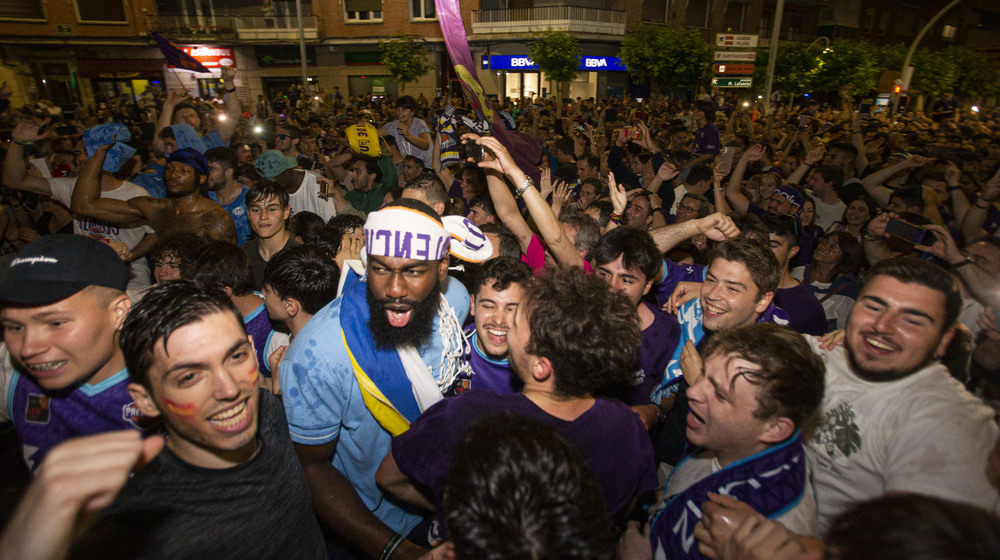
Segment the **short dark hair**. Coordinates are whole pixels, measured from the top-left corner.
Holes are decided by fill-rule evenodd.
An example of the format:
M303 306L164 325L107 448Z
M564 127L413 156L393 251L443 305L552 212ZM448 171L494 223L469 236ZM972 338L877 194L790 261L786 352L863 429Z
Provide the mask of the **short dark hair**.
M428 205L432 207L438 203L444 203L446 207L450 201L447 190L439 179L431 173L425 171L415 178L405 184L404 190L413 190L423 192L428 202Z
M590 206L598 210L600 214L598 221L598 225L603 228L606 227L610 220L610 216L613 212L613 203L608 200L599 199L594 201Z
M426 168L425 167L423 160L415 156L411 155L408 155L403 158L403 162L409 161L418 165L422 169Z
M289 194L287 190L279 186L272 180L262 178L249 187L245 196L245 204L248 208L252 205L260 203L266 203L271 197L275 197L282 209L289 207Z
M480 228L483 233L490 233L498 236L499 240L498 255L500 256L520 258L521 253L521 248L520 243L517 238L507 226L500 222L486 223Z
M587 167L591 169L599 169L601 164L601 159L597 156L589 156L579 160L586 163Z
M754 214L746 213L734 213L729 216L740 231L740 239L756 241L766 247L769 245L769 233L761 218Z
M698 193L687 192L682 196L681 201L685 199L691 199L696 200L700 203L697 213L697 218L703 218L708 216L712 212L713 208L712 204L705 195L696 194Z
M839 167L831 165L822 165L816 169L816 173L822 177L827 182L832 182L834 190L840 190L844 181L844 176L843 169Z
M360 161L365 165L366 171L368 174L376 176L376 181L381 181L382 177L381 169L379 168L377 159L369 156L360 155L356 155L353 161Z
M557 140L555 146L556 150L561 152L572 157L575 153L575 143L573 138L569 136L563 136Z
M919 208L922 213L925 207L925 202L923 196L922 187L918 185L914 185L901 188L894 191L890 194L890 202L894 199L898 199L906 208L915 207Z
M275 132L277 135L277 129L284 129L291 138L296 139L301 139L302 135L302 130L298 127L293 125L287 124L279 124L276 128Z
M528 285L534 278L534 274L530 267L518 258L507 256L501 256L485 262L477 271L475 287L478 296L479 288L484 286L492 280L494 290L501 291L505 290L512 284Z
M307 245L296 245L284 249L275 254L266 265L264 276L264 284L281 298L292 298L298 301L306 313L313 315L336 298L340 275L337 265L318 247Z
M624 226L606 232L600 239L597 245L589 256L595 268L613 261L621 256L623 266L627 269L636 269L643 273L647 282L654 279L654 275L661 265L662 261L662 255L651 237L647 232L632 227Z
M764 224L770 234L773 234L786 240L790 247L799 246L800 242L799 237L799 233L801 226L796 216L792 215L777 215L773 214L768 216L764 220Z
M413 96L405 95L398 98L395 104L397 108L402 108L409 109L415 111L419 108L419 106Z
M957 319L962 307L962 298L957 280L954 275L939 265L925 260L909 257L899 257L880 261L871 268L865 275L861 284L861 292L876 277L884 275L895 279L906 284L917 284L940 292L945 298L944 320L942 324L942 333L947 331Z
M803 336L790 328L771 323L753 323L721 331L711 337L702 352L706 359L711 355L735 356L760 366L759 370L741 375L750 383L758 387L757 407L752 414L757 418L764 419L785 417L790 419L797 429L816 414L822 401L824 390L825 365Z
M150 391L151 385L148 375L153 362L155 346L162 343L164 350L169 337L178 329L197 322L214 313L231 313L245 333L243 318L229 297L220 290L185 280L177 280L154 286L145 293L142 299L133 306L122 325L119 341L130 379Z
M767 246L745 239L739 238L725 241L715 246L710 257L710 263L717 259L721 259L742 264L749 272L758 290L757 301L766 293L775 291L779 285L782 274L782 269L777 259Z
M634 368L641 341L641 334L635 315L635 308L622 294L609 290L606 282L586 273L578 266L566 269L550 270L526 287L521 307L525 312L518 315L529 318L530 332L527 351L534 355L547 358L551 362L555 379L555 393L566 396L578 396L594 392L603 387L626 383ZM607 344L612 338L616 343Z
M613 542L610 533L611 524L603 502L603 494L581 454L550 425L529 417L504 412L482 418L470 425L455 455L444 494L444 517L448 539L454 544L456 556L463 559L500 560L519 558L569 558L577 560L604 560L613 556Z
M287 230L293 235L300 237L303 243L310 243L320 235L320 231L326 226L326 223L320 215L307 211L298 211L288 219Z
M851 143L842 141L838 141L831 144L829 148L831 151L834 150L842 151L852 155L852 156L857 157L859 153L857 148Z
M704 112L706 122L715 123L716 112L718 109L717 105L711 101L697 101L694 106L694 108L703 112Z
M496 211L491 198L488 192L483 192L472 197L468 202L470 209L477 206L482 208L483 212L490 216L496 216Z
M692 166L689 171L685 182L686 184L693 185L703 181L707 181L711 182L713 179L713 170L709 165L703 164L697 164L699 165Z
M885 496L854 505L836 517L826 535L826 552L824 557L830 560L882 560L889 557L911 560L990 560L1000 557L1000 520L989 512L973 506L915 494Z
M249 255L239 247L226 241L215 240L207 242L196 259L181 261L181 277L191 280L219 289L230 288L235 296L245 296L253 293L253 268Z
M234 170L234 174L239 165L239 161L235 150L225 146L218 146L204 151L204 156L209 163L214 162L218 163L222 166L224 171L230 169Z

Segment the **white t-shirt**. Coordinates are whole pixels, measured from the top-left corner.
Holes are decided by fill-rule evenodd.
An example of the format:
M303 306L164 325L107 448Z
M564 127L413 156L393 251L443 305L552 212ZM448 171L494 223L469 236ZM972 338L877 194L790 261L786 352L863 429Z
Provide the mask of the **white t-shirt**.
M993 418L993 411L972 395L937 362L899 380L879 383L866 381L851 373L845 347L839 347L832 351L820 350L816 337L806 337L826 364L826 381L820 423L806 446L813 464L820 532L825 533L834 517L856 503L880 497L887 492L918 493L969 504L990 510L995 506L999 492L989 484L985 474L987 456L999 433Z
M124 227L105 223L74 213L73 225L75 234L87 236L104 242L119 241L125 244L130 250L135 248L147 233L155 233L150 226ZM75 184L77 178L48 178L53 198L69 208ZM150 270L145 258L140 258L130 263L130 280L128 288L133 289L150 286ZM133 198L149 196L148 191L133 183L125 181L118 188L108 191L101 191L101 197L122 200L129 200Z
M397 131L397 127L400 121L396 120L384 125L384 131L395 139L397 148L404 157L411 155L421 159L425 168L432 169L432 150L430 146L425 151L418 148ZM424 121L418 118L413 118L409 131L410 135L418 137L423 133L429 133L430 130Z
M802 498L795 506L774 520L781 522L788 529L798 534L814 536L818 535L816 498L813 487L811 471L807 465L806 484ZM679 464L673 473L665 492L665 496L669 497L682 492L704 478L721 470L721 466L714 457L704 457L704 453L698 456L691 457Z
M827 204L814 195L813 196L815 203L815 214L814 223L825 231L836 222L840 221L843 216L846 209L846 204L839 199L835 204Z
M335 213L328 201L320 197L320 187L315 174L306 171L300 187L294 193L290 193L289 198L289 206L291 210L291 214L304 211L312 212L320 216L324 221L328 221Z

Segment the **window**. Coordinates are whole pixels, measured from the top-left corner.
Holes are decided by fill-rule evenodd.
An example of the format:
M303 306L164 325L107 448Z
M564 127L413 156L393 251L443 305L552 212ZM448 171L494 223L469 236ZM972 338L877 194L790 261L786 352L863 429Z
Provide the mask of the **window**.
M888 28L889 20L891 16L890 12L886 11L881 11L879 20L878 25L878 34L883 36L887 34Z
M743 24L747 6L744 2L739 2L727 1L724 14L723 29L728 31L739 32L743 31Z
M378 21L382 21L382 11L381 0L345 0L344 4L345 14L345 20L349 22Z
M0 3L0 19L44 20L45 18L41 0L2 0Z
M417 20L424 19L436 19L435 0L411 0L411 8L410 13L411 19Z
M104 22L127 23L126 16L123 4L121 0L76 0L77 8L80 22Z
M873 8L868 8L864 17L862 26L861 31L866 34L871 34L877 14L877 11Z
M687 5L686 20L686 26L700 28L708 28L708 23L710 12L710 6L711 2L708 0L689 0Z

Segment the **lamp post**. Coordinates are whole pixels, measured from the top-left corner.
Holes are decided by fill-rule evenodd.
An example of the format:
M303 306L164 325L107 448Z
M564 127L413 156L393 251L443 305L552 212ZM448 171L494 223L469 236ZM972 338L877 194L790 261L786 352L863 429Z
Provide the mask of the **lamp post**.
M947 12L962 0L953 0L928 21L915 38L911 44L906 56L901 70L902 88L904 91L908 91L912 77L913 69L910 65L911 60L919 43L932 26ZM898 94L893 101L891 110L891 114L895 115L898 109L899 99Z

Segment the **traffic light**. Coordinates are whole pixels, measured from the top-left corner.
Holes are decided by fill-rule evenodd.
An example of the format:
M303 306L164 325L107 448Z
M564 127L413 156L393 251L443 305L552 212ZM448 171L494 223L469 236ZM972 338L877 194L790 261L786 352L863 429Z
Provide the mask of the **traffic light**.
M897 85L894 86L893 93L899 94L900 92L901 94L901 88L902 86L897 84Z

